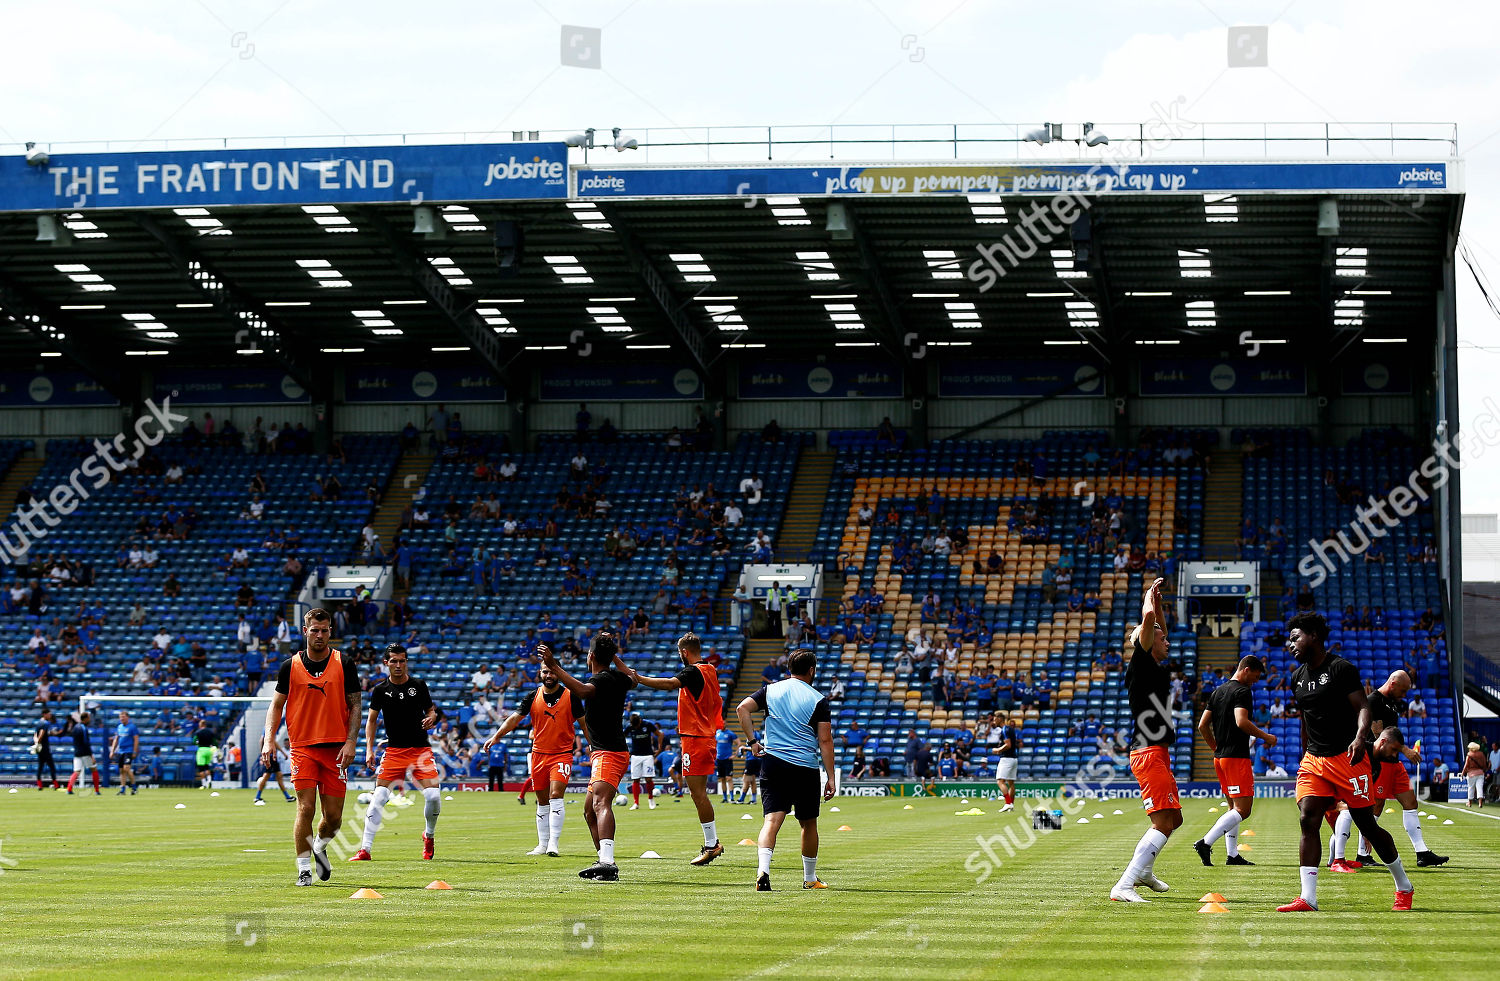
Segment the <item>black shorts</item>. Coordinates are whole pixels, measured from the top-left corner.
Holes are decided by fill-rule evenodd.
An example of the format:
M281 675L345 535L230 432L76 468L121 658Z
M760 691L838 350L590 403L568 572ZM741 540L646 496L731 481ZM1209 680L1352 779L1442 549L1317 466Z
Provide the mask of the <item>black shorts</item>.
M796 818L800 821L816 818L819 814L822 797L822 786L819 770L790 763L768 754L762 760L761 794L764 814L795 811Z
M758 778L762 771L762 762L760 758L752 755L745 758L744 776Z
M275 775L280 774L280 763L277 755L274 753L270 759L270 765L264 767L264 772L268 774Z
M118 765L122 767L128 766L132 766L133 764L135 753L122 753L118 755Z
M733 762L732 758L728 759L718 759L716 762L716 776L726 778L732 777Z

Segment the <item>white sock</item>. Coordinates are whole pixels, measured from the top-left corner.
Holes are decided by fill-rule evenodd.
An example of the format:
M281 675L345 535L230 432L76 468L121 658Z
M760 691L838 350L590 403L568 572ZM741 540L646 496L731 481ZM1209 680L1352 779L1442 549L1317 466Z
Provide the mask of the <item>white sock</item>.
M320 854L325 853L328 843L334 839L330 838L325 838L315 835L313 841L313 852Z
M1334 830L1330 840L1330 860L1343 860L1346 856L1347 841L1350 835L1353 821L1350 811L1343 811L1336 816Z
M1319 871L1318 866L1300 866L1301 888L1301 898L1313 907L1317 907L1317 879Z
M1229 811L1219 818L1202 840L1207 844L1211 845L1221 837L1237 831L1241 818L1239 812L1231 807Z
M442 802L440 788L424 788L422 792L425 799L424 813L426 824L425 830L428 837L432 837L435 833L436 823L441 811Z
M548 851L557 851L561 832L564 826L565 814L564 798L559 797L549 801L549 832Z
M550 807L546 804L537 804L536 809L536 827L538 838L538 847L544 848L548 845L550 838L549 822L550 818Z
M758 870L757 875L765 874L769 874L771 866L774 849L762 847L758 849Z
M605 864L614 864L614 847L615 843L613 839L600 839L598 855L599 855L599 861Z
M1239 825L1236 821L1236 826L1224 834L1224 838L1226 850L1226 855L1231 858L1239 857L1238 832Z
M816 866L817 860L816 856L810 856L803 855L802 859L804 870L804 881L809 883L816 881Z
M308 871L312 871L312 859L310 851L309 853L301 853L296 856L296 865L299 872Z
M1401 859L1397 858L1385 864L1392 874L1397 891L1409 892L1413 889L1411 881L1405 872Z
M1402 810L1402 822L1414 848L1419 853L1427 851L1421 826L1420 818L1416 810Z
M1167 836L1156 829L1151 827L1142 837L1136 848L1131 861L1117 884L1117 888L1133 888L1140 879L1150 872L1156 857L1167 840Z
M1371 850L1368 842L1362 833L1357 836L1358 841L1357 848L1357 855L1371 855Z
M716 831L716 821L711 820L701 824L705 843L705 847L711 847L718 842L718 837Z
M362 841L362 848L367 851L371 850L376 835L382 824L384 808L391 795L388 787L377 787L367 810L365 825Z

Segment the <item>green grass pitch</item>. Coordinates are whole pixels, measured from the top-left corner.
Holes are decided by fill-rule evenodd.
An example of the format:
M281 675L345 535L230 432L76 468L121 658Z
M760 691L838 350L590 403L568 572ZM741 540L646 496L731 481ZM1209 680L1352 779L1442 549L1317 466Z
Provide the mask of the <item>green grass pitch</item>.
M272 790L264 807L251 807L249 793L152 788L135 797L73 797L26 788L0 795L0 912L4 925L2 978L361 978L395 976L459 978L571 974L613 977L1029 977L1354 977L1495 977L1493 939L1500 924L1500 820L1436 806L1424 826L1430 847L1453 857L1445 869L1413 871L1416 910L1391 913L1392 882L1385 870L1321 875L1319 914L1278 915L1273 908L1297 895L1294 804L1264 799L1247 825L1255 868L1203 868L1189 844L1213 822L1209 801L1192 801L1156 868L1172 889L1146 906L1111 904L1106 894L1147 824L1136 802L1090 803L1060 831L1038 836L1027 848L1026 819L980 800L983 815L958 816L959 801L840 798L823 816L819 872L829 890L803 892L795 827L784 829L769 895L753 892L755 849L737 843L760 829L759 806L717 805L725 856L708 868L689 867L702 839L689 802L663 801L656 810L619 811L619 884L593 884L575 876L593 858L577 797L570 798L561 859L523 857L535 842L533 806L520 807L511 794L456 793L441 815L436 860L420 861L421 801L386 820L370 864L335 863L332 881L298 890L290 847L291 807ZM1200 915L1200 895L1222 892L1230 912ZM1414 864L1396 812L1382 821ZM350 797L347 828L357 835L366 809ZM990 844L998 869L975 840L1015 830ZM377 889L383 900L350 899L360 886ZM436 878L452 884L453 891L424 890ZM636 858L651 848L662 860Z

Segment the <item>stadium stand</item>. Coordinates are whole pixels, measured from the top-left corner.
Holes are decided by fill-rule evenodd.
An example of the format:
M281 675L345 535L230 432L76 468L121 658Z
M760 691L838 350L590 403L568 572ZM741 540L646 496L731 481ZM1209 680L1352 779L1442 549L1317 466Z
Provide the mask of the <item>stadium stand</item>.
M853 625L824 622L819 628L820 647L838 658L837 676L847 691L838 728L857 718L869 734L865 758L889 757L899 767L908 731L938 746L975 738L969 762L971 776L994 776L994 747L974 734L982 695L973 683L987 664L1035 688L1044 676L1053 688L1044 703L1040 692L1013 699L1023 720L1022 778L1060 778L1079 769L1116 731L1128 740L1130 723L1120 666L1104 662L1120 650L1140 608L1144 578L1170 573L1177 558L1201 551L1202 456L1162 459L1166 448L1206 444L1202 432L1152 433L1134 450L1112 451L1103 432L1048 432L1039 440L945 442L898 457L878 432L840 432L829 436L840 455L818 542L819 555L834 558L846 603L868 586L881 598L873 643L837 642ZM935 650L959 642L947 707L924 681L929 671L908 666L903 656L908 630L930 622ZM1118 503L1125 523L1116 535L1142 552L1137 572L1114 570L1108 513ZM925 552L919 539L943 527L963 529L968 541L945 556ZM1182 626L1170 633L1176 659L1189 680L1195 671L1196 639ZM1050 597L1048 570L1067 566L1084 600L1070 603L1066 589ZM1191 758L1188 728L1180 725L1174 768L1185 778ZM922 608L929 591L937 595L943 612L927 617ZM1004 574L987 571L991 551L1003 557ZM904 567L899 553L911 549L919 556ZM852 748L839 749L842 767L852 761ZM1039 511L1028 533L1027 505ZM859 518L862 504L873 512L867 524ZM1104 531L1089 528L1094 517L1103 521Z
M18 662L14 671L0 670L0 773L29 775L32 763L27 748L40 665L24 648L37 627L48 636L52 662L69 654L58 638L73 624L79 631L78 649L88 660L83 670L52 666L53 694L60 718L76 707L78 696L89 692L181 695L206 690L215 676L225 679L225 694L233 694L244 679L237 641L239 589L247 585L255 597L249 615L256 631L267 631L303 579L283 574L283 564L295 554L311 569L354 557L359 531L374 507L356 488L371 480L384 485L398 454L395 437L349 436L343 441L348 463L304 453L246 454L239 445L209 445L179 438L163 443L100 489L32 550L33 566L14 582L43 593L43 610L16 609L0 617L0 653ZM192 774L191 734L196 720L185 706L168 706L140 719L144 755L161 745L166 764L183 776ZM35 486L48 488L65 482L95 449L91 442L52 440ZM194 643L207 650L206 665L195 684L186 677L171 682L164 671L178 658L189 662ZM318 476L337 475L348 490L338 500L313 502L310 491ZM50 581L48 571L55 561L71 562L91 585ZM252 518L249 483L257 473L265 477L264 516ZM115 719L95 717L94 748L102 755ZM133 682L133 665L144 658L158 670L155 684ZM129 563L133 548L158 553L153 567ZM241 546L248 552L245 568L231 568L231 552ZM230 713L216 713L214 729L221 735L234 720ZM137 601L147 610L141 625L131 625L128 614ZM172 638L166 651L153 652L152 637L163 632ZM163 595L169 576L181 584L180 596ZM165 476L174 465L184 468L180 482L168 483Z

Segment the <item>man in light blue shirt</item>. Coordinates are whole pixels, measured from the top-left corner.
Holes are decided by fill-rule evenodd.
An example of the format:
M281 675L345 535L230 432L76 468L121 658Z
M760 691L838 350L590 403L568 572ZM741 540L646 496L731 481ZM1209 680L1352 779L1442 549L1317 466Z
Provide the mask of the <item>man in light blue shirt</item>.
M751 750L762 762L761 785L765 821L760 834L757 891L771 891L769 875L777 835L788 813L794 810L800 826L805 889L827 888L815 874L818 845L817 818L822 800L831 800L836 792L836 774L829 699L811 686L817 663L813 651L797 650L789 659L790 678L767 685L742 701L735 710L742 732L755 732L751 713L760 709L765 715L763 740L752 740Z

